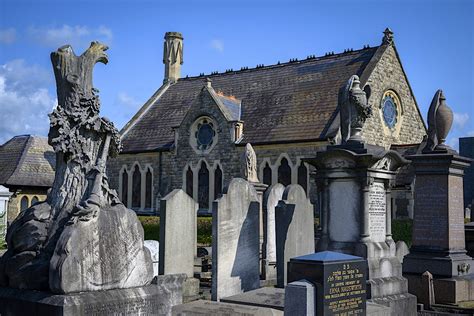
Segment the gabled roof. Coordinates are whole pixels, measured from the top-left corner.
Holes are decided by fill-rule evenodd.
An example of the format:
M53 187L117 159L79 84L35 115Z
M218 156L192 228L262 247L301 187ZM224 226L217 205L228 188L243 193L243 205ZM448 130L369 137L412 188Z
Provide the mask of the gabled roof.
M362 75L378 48L376 47L318 57L311 57L302 61L295 61L269 66L211 75L179 79L175 84L162 88L159 97L154 97L138 112L146 114L136 116L122 131L123 152L142 152L169 148L174 140L173 127L179 125L186 113L206 82L206 78L212 79L212 88L219 94L232 96L241 101L241 113L240 118L244 123L242 142L255 144L317 140L327 139L330 125L338 113L337 107L338 89L353 75Z
M0 146L0 185L9 186L50 187L53 182L55 173L54 169L55 165L55 154L52 148L48 143L48 138L28 135L23 135L19 136L15 136L4 144Z

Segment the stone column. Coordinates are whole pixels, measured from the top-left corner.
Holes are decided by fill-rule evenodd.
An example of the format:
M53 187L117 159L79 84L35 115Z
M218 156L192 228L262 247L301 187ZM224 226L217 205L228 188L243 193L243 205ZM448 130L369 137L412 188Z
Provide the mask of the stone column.
M369 199L370 187L374 180L373 178L369 177L365 177L361 183L361 187L362 195L360 211L360 242L365 243L370 242L369 223Z
M391 219L392 212L391 205L392 207L391 195L392 197L391 191L392 185L391 181L387 181L385 182L386 196L386 240L393 240L392 238L391 223L392 217Z
M265 264L264 257L265 257L263 253L264 249L263 245L265 236L264 237L264 232L263 209L263 195L268 186L268 185L262 183L256 182L258 183L251 183L254 187L257 193L259 205L259 254L261 270L261 278L264 279L266 275L265 270Z

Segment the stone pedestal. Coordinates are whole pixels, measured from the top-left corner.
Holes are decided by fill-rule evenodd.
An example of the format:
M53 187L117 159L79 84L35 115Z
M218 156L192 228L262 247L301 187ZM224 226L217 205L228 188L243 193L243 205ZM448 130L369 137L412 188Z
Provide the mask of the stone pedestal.
M290 259L288 266L288 282L303 281L310 281L317 289L312 293L316 295L315 303L316 315L366 315L366 278L367 262L363 258L329 251L322 251L324 252L315 253Z
M415 190L415 211L413 225L413 241L410 253L404 258L403 267L403 273L415 283L426 270L433 274L436 299L436 303L456 303L463 299L470 299L470 295L462 294L464 287L470 288L471 277L466 277L471 274L474 263L472 258L466 254L465 243L463 196L463 171L470 165L471 159L458 156L451 152L428 152L430 153L409 156L416 173ZM446 293L447 285L457 283L449 287L455 292L448 295L440 295L440 291ZM419 287L410 285L410 292L417 293ZM441 282L446 286L440 287Z
M186 276L182 275L173 275L159 276L151 285L135 288L73 293L65 295L59 295L46 292L8 288L0 288L0 314L7 316L25 315L34 316L53 316L103 315L171 315L172 307L182 303L182 284Z
M321 236L317 246L317 251L329 250L357 256L367 259L368 265L368 298L373 302L390 307L392 315L416 315L416 297L409 294L407 280L402 277L402 265L396 254L396 245L392 238L391 227L391 191L397 170L408 162L395 151L387 151L381 147L355 142L349 142L343 145L329 146L326 151L318 152L315 158L305 160L317 168L316 180L321 199L322 212L321 225Z

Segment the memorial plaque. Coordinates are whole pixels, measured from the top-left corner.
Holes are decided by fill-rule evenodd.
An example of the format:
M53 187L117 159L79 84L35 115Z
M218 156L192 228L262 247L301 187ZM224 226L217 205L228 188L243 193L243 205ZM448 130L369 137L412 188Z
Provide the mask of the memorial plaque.
M370 186L368 206L369 206L369 231L372 241L377 242L384 242L386 238L386 192L383 183L375 182Z
M366 276L367 262L363 258L329 251L325 251L290 259L288 267L288 282L298 281L304 279L309 281L316 285L317 289L316 293L316 303L317 315L337 315L341 316L346 315L366 315Z

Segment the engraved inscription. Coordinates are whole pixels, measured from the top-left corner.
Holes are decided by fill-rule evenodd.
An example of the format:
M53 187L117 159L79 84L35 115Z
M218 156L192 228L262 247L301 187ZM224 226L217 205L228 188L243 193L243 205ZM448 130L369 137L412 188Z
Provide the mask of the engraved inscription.
M340 264L335 270L329 272L326 277L325 282L328 285L324 293L325 307L326 314L343 316L350 315L365 315L365 299L366 295L365 278L363 271L363 267L359 264L349 263Z
M383 183L375 182L370 186L368 206L369 208L369 231L372 241L379 242L384 242L386 238L386 192Z

